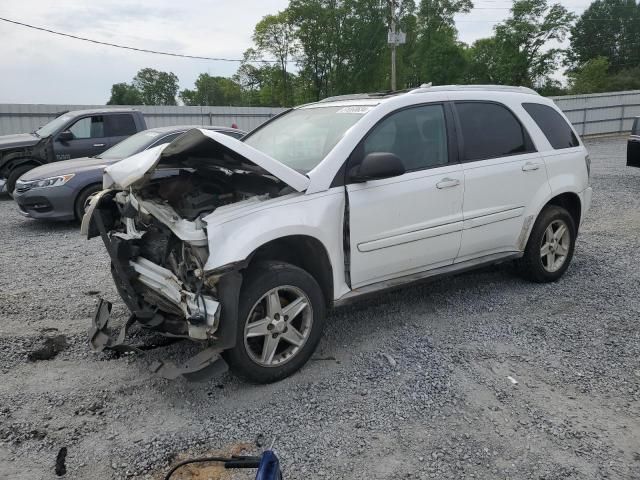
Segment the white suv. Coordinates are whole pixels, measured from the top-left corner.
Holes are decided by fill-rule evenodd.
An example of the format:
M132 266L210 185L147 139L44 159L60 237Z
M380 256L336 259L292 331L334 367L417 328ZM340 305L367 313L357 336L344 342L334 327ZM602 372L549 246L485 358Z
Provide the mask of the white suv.
M184 367L162 365L156 369L170 377L196 375L229 364L235 372L255 382L272 382L292 374L310 358L320 338L327 308L384 290L488 264L516 259L522 274L536 282L556 281L567 269L572 257L578 229L591 203L588 153L561 111L551 101L526 88L485 86L422 87L408 92L337 97L291 109L274 118L240 140L209 130L191 130L171 143L136 155L105 169L104 189L92 200L82 224L88 237L101 235L109 251L117 289L133 313L130 321L165 334L204 342L209 347ZM94 320L92 342L97 349L115 345L104 336L110 305L102 301ZM157 169L165 169L163 178L150 175Z

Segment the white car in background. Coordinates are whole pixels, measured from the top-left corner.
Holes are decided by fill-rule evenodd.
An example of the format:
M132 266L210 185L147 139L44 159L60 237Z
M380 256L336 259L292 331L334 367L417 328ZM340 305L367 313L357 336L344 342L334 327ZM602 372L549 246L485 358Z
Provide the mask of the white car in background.
M169 377L216 370L226 361L236 373L254 382L273 382L292 374L310 358L320 339L327 308L400 286L493 263L516 259L523 275L535 282L558 281L570 264L579 227L591 203L589 154L560 110L551 101L526 88L487 86L422 87L408 92L337 97L291 109L238 140L211 131L194 129L166 146L148 150L105 169L103 190L93 199L83 222L83 231L91 237L100 234L109 251L117 289L133 313L131 320L162 333L201 341L209 347L186 366L157 370ZM112 341L97 341L106 330L109 305L102 302L94 320L93 342L98 349L115 345ZM153 180L150 173L159 168L181 169L180 175Z

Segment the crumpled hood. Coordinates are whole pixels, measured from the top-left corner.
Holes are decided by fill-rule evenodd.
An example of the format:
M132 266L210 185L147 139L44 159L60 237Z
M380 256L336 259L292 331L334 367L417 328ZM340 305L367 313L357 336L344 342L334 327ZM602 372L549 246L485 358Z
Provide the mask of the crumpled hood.
M12 148L16 148L33 146L40 141L40 138L32 134L14 134L8 135L0 136L0 150Z
M107 166L120 160L108 160L89 157L80 158L55 162L43 165L30 170L21 177L21 180L28 181L62 175L73 173L77 173L89 170L98 169L102 170Z
M103 180L103 189L125 189L147 176L157 167L168 168L197 168L203 164L213 165L231 170L243 170L271 174L298 192L304 191L308 187L309 178L258 150L236 139L218 132L201 129L192 129L169 144L159 146L139 153L106 168Z

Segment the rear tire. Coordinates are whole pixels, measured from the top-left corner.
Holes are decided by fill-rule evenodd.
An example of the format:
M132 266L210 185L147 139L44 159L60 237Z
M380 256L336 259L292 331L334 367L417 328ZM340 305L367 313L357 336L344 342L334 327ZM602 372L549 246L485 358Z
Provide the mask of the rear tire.
M22 165L15 168L11 170L7 178L6 186L8 194L13 198L13 193L17 180L24 174L37 166L38 165L29 164L27 165Z
M87 187L78 194L74 203L74 211L75 217L77 221L81 222L84 215L85 210L85 206L90 197L96 193L102 190L102 184L94 184Z
M566 271L572 259L574 251L577 232L575 221L566 209L550 204L541 211L533 227L523 257L517 263L519 272L526 278L534 282L541 283L557 281Z
M315 279L307 271L287 263L270 261L261 263L251 268L247 273L240 296L238 312L237 337L236 346L222 353L233 372L249 381L257 383L270 383L286 378L301 368L309 359L315 350L322 334L325 315L325 301L321 288Z

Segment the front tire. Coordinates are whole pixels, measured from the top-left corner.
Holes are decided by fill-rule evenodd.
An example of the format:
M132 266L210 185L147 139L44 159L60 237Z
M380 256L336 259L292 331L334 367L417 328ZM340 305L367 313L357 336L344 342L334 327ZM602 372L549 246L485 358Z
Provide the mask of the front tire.
M265 262L252 267L247 273L240 296L238 314L237 339L235 347L222 353L234 373L252 382L259 383L270 383L286 378L301 368L309 359L315 350L322 334L325 315L325 300L321 289L316 280L304 270L290 264L278 262Z
M11 170L7 178L6 185L7 191L10 196L13 197L13 193L17 180L24 174L37 166L29 164L30 165L25 165L19 166Z
M85 212L87 204L91 196L98 192L102 190L102 184L94 184L87 187L79 193L74 203L74 211L75 217L77 221L81 222Z
M558 280L566 271L572 259L574 251L577 233L575 221L566 209L553 205L549 205L542 210L535 223L530 236L523 256L518 263L519 270L525 278L538 283L553 282Z

